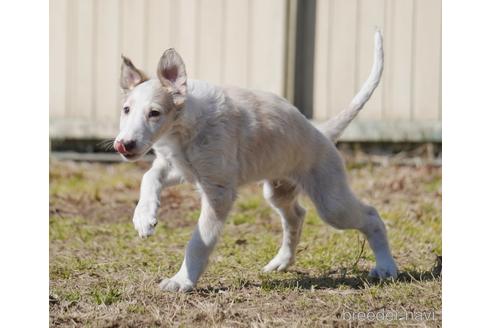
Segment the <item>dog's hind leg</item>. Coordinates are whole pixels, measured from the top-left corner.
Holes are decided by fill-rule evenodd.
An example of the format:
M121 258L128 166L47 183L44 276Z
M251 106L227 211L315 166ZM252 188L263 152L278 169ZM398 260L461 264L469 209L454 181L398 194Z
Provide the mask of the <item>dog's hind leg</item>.
M297 198L300 191L299 187L284 180L280 181L268 181L264 183L263 188L264 196L270 204L280 215L283 229L283 238L281 246L277 254L263 269L264 272L269 272L274 270L283 271L287 269L294 262L296 247L300 238L305 211L298 203Z
M316 206L319 216L327 223L338 229L357 229L365 235L375 255L376 261L376 267L370 271L370 275L374 277L384 278L397 276L397 267L391 254L387 237L385 226L378 213L373 207L365 205L354 196L348 185L341 159L337 156L332 156L329 161L320 161L310 173L303 181L303 188Z

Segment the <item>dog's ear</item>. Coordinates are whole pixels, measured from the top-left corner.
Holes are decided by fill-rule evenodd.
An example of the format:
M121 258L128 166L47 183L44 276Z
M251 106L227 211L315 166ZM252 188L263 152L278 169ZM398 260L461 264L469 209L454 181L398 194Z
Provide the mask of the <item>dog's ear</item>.
M184 63L180 55L172 47L163 53L157 67L157 75L164 88L172 95L174 104L179 108L183 106L186 98L187 86L187 77Z
M123 92L127 92L131 90L139 84L149 79L144 73L136 68L131 61L131 60L123 55L121 55L122 60L120 78L120 87L122 88Z

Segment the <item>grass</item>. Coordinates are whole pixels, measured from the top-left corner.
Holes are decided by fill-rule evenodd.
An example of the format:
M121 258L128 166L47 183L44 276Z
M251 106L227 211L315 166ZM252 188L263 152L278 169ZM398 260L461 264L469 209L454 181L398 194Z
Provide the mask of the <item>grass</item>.
M351 184L357 195L377 208L386 222L393 251L401 272L397 280L382 282L368 278L367 274L375 259L361 235L354 231L336 231L320 221L307 198L301 202L309 209L297 255L297 262L285 273L264 274L259 271L276 253L281 237L281 226L278 218L262 199L260 186L254 185L243 188L208 268L194 292L186 294L167 293L159 290L156 285L162 278L172 276L181 264L184 248L199 215L199 201L191 186L179 186L164 191L156 235L146 240L139 239L130 221L138 195L140 180L149 163L111 165L65 162L52 162L50 168L50 323L54 326L87 326L102 327L159 326L182 327L196 326L281 327L287 326L298 327L369 325L373 326L421 324L419 314L433 314L424 323L428 326L441 326L441 168L429 166L399 166L391 163L384 166L348 162ZM354 313L386 313L394 311L406 320L378 321L347 321L347 315Z

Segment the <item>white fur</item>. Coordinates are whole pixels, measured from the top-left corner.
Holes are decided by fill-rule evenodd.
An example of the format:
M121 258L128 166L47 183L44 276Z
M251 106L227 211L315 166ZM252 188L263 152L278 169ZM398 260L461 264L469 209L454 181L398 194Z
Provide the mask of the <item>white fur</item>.
M355 197L348 186L342 160L333 143L369 98L380 79L383 63L381 34L376 32L376 59L369 79L355 98L348 110L325 125L322 133L300 114L298 110L284 99L270 93L227 87L218 87L202 81L188 80L181 57L172 49L165 52L158 66L158 79L147 80L127 59L122 68L122 87L125 92L123 106L131 107L128 114L122 114L120 132L116 140L135 140L137 145L132 154L124 154L127 160L136 160L152 147L157 155L152 167L144 176L141 187L141 195L132 220L141 238L152 234L156 223L161 189L185 181L195 185L201 194L201 212L197 226L186 249L183 263L177 274L160 285L163 290L188 291L194 287L205 268L235 199L238 186L255 181L264 181L264 196L281 217L283 229L283 240L277 255L264 267L264 271L285 270L294 262L295 250L300 238L305 211L298 203L297 197L302 191L310 197L323 221L339 229L358 229L367 237L376 257L376 267L371 271L371 275L384 278L397 276L397 268L390 252L384 224L375 209L364 204ZM162 113L159 117L148 117L152 109Z

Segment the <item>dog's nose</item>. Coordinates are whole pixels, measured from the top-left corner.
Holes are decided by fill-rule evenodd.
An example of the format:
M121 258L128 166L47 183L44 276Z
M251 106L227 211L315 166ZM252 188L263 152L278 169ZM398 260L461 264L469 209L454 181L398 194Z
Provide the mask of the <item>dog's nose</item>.
M118 152L122 154L126 154L136 147L136 141L134 140L127 141L119 140L115 142L115 148Z
M136 146L136 141L134 140L129 140L131 141L127 141L123 142L124 146L126 150L127 151L129 152L133 150Z

